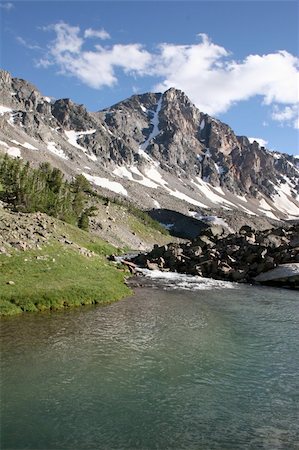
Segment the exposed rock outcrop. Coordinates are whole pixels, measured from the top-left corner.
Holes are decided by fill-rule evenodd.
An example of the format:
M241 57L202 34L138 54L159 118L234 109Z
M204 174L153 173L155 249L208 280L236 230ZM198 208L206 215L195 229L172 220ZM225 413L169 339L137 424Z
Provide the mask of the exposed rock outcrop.
M56 241L66 245L83 255L87 257L94 256L93 252L74 243L64 232L64 223L45 214L39 212L30 214L13 212L3 208L3 204L0 204L0 254L9 255L15 250L23 252L30 250L39 249L46 245L52 244Z

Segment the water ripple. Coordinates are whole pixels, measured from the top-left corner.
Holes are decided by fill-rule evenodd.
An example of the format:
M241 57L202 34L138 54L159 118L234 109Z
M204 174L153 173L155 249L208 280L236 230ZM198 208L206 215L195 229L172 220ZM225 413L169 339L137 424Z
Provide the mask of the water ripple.
M30 315L5 321L2 327L2 402L1 406L2 428L2 448L42 450L120 449L257 450L295 450L298 446L298 298L294 292L238 285L190 277L168 274L164 280L147 278L157 289L146 287L136 289L135 296L104 308L86 308L45 315ZM191 290L178 288L177 282L189 284ZM204 284L205 289L192 288Z

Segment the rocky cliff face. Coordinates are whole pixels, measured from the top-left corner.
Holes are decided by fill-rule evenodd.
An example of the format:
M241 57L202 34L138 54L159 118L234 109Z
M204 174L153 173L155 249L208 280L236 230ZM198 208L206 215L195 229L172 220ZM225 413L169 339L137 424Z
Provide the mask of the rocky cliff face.
M111 131L116 132L121 139L130 139L130 146L136 149L141 146L146 153L161 164L163 169L180 174L199 177L215 186L222 186L227 188L231 191L240 194L244 193L256 196L261 191L266 195L271 196L275 191L274 185L280 182L284 183L284 176L289 177L294 185L294 190L299 194L298 173L296 161L292 156L280 154L274 155L256 142L250 143L247 137L235 135L232 129L227 125L199 111L182 91L171 88L163 94L146 94L134 97L118 104L106 111L99 113Z
M237 136L229 126L198 110L183 92L173 88L163 93L151 93L136 95L107 109L94 113L89 113L83 105L77 105L68 99L53 100L42 95L35 86L24 80L13 78L8 72L0 71L1 104L0 109L0 151L24 158L36 163L46 160L59 167L69 176L82 173L101 190L124 196L146 208L167 208L189 214L196 218L203 215L212 217L224 215L225 211L239 210L246 214L261 216L268 220L294 218L299 216L299 163L293 156L271 152L242 136Z

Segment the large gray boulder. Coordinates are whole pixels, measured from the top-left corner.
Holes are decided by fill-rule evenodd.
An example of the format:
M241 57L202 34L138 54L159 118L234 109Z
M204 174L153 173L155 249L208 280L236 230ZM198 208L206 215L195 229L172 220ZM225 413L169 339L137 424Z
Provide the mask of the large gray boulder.
M287 286L295 288L299 288L299 263L290 263L288 264L282 264L269 271L262 273L255 277L255 281L264 284L272 284L277 286L281 285L282 286Z

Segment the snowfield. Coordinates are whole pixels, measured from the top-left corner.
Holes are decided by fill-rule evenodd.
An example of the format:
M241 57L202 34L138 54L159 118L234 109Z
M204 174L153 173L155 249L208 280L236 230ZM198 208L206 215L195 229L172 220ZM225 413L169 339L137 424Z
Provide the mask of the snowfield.
M68 158L65 154L61 148L57 148L55 142L51 141L47 143L47 148L50 152L63 159L67 160Z
M111 181L109 179L91 175L86 173L87 172L82 172L82 176L83 174L87 180L96 185L110 190L118 194L125 195L123 196L128 196L128 192L127 191L121 184L117 182Z

